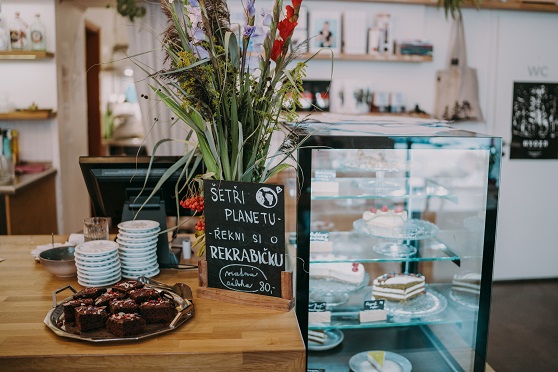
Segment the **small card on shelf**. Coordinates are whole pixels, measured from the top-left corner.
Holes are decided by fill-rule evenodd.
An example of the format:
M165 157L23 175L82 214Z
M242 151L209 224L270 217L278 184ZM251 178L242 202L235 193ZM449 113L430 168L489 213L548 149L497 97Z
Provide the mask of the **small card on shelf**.
M312 194L315 196L335 196L339 194L339 184L336 180L336 174L335 170L331 169L323 169L314 171L314 178L312 178Z
M309 312L308 315L308 320L309 324L324 323L330 323L331 321L331 312L329 311L325 311L321 312Z
M364 302L364 311L359 311L359 321L362 323L373 322L378 321L382 321L387 319L387 314L384 308L385 300L368 300Z
M308 307L308 320L309 324L322 323L331 323L331 312L327 310L327 302L309 302Z
M330 233L327 231L310 231L310 249L311 253L327 253L332 252L333 248L333 242L329 241L329 237Z

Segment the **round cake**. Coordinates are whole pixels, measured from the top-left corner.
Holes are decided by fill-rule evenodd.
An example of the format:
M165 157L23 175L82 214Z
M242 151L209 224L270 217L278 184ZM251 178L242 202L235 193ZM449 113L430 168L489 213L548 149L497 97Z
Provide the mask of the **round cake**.
M355 262L338 262L334 263L312 263L310 266L310 278L315 279L327 279L339 281L339 282L357 285L363 282L365 275L365 270L362 264Z
M373 208L369 210L364 212L362 217L366 224L371 227L388 228L394 228L401 227L407 220L407 213L402 207L398 207L391 209L386 206L382 206L381 209Z

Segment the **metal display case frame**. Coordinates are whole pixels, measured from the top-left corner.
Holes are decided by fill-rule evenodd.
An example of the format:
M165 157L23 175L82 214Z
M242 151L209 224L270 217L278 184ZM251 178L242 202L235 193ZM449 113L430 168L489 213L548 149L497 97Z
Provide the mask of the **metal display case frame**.
M361 324L354 320L333 322L316 328L347 330L352 337L345 336L341 346L323 353L310 351L306 354L308 370L332 370L326 367L337 358L348 369L347 356L362 349L373 335L375 341L370 343L386 350L417 350L411 354L414 370L425 370L425 365L437 365L432 370L462 370L485 371L486 361L496 227L502 142L501 138L452 128L444 123L435 122L401 123L389 121L378 122L308 123L307 132L299 135L302 144L298 151L297 215L296 254L296 314L307 350L309 344L307 330L313 328L308 320L311 288L309 272L311 263L317 261L310 251L313 213L323 200L333 197L313 195L312 186L316 171L321 166L317 160L317 152L328 155L345 151L372 150L384 151L401 150L410 153L419 149L438 150L443 162L444 150L479 151L487 163L483 165L485 172L482 200L485 204L480 209L482 216L479 240L479 269L481 273L480 294L478 298L478 309L471 313L469 322L458 314L450 321L434 322L415 320L406 323L388 322ZM468 343L471 349L468 362L461 364L445 345L447 341L443 329L450 322L454 330L462 327L474 327L471 331L472 336ZM445 256L431 258L414 255L412 260L405 259L405 269L415 273L421 262L430 260L436 264L461 266L467 255L450 249ZM390 261L390 257L367 256L362 259L369 264ZM371 201L375 197L350 194L349 199ZM346 185L340 184L340 193L349 193ZM428 350L423 359L419 350ZM329 208L328 213L335 215L335 208ZM397 257L392 262L404 262ZM441 326L442 331L432 331ZM430 164L420 164L424 168ZM455 163L456 170L461 165ZM423 248L419 245L419 253Z

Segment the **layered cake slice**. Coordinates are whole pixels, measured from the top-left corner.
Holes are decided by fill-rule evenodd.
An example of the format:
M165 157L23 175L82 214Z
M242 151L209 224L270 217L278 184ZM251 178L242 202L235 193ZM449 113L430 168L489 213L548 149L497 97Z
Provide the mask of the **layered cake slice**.
M132 290L139 289L144 287L144 283L140 282L141 281L130 279L132 280L128 280L122 281L114 285L112 288L113 291L117 291L125 293Z
M379 371L383 371L384 366L385 362L385 351L371 351L367 353L367 358L374 368Z
M117 299L122 299L126 297L126 294L121 292L115 291L111 291L104 293L95 299L95 306L108 306L110 302L111 301Z
M89 298L85 298L87 299L70 300L63 303L62 306L64 314L64 323L68 324L69 323L75 323L75 308L82 306L88 306L93 305L93 299Z
M370 227L387 228L393 229L394 228L401 227L407 220L407 212L401 207L396 207L395 209L391 209L384 205L379 211L377 208L372 208L369 210L364 212L362 217L365 223Z
M373 296L378 299L385 299L391 301L405 301L414 298L425 291L425 278L420 274L399 274L391 273L380 276L373 281Z
M326 342L327 336L324 330L308 330L308 341L316 343L322 345Z
M129 298L133 300L137 303L140 304L147 301L152 300L154 300L160 298L160 293L154 289L148 288L140 288L142 289L138 289L132 290L128 292Z
M452 282L452 290L458 292L463 292L478 295L480 294L481 280L481 273L468 273L461 275L454 275Z
M140 305L140 309L141 315L148 323L164 323L169 322L173 320L176 314L176 309L173 303L166 299L158 298L160 299L146 301Z
M310 266L310 279L330 279L345 283L357 285L363 282L365 275L365 271L362 264L355 262L352 263L348 262L338 262L334 263L312 263Z
M75 309L75 314L76 324L80 332L83 332L97 329L105 327L106 321L108 317L108 313L106 312L104 307L88 306L82 306Z
M122 337L139 334L143 332L146 325L146 321L136 314L124 313L120 313L116 314L112 314L109 318L106 323L106 327L109 332L117 336Z
M107 292L107 288L91 287L89 288L85 288L74 294L73 297L75 299L83 299L88 298L95 299L104 293Z
M129 299L114 300L110 302L109 307L111 314L126 313L135 313L139 312L139 306L133 299L127 298Z

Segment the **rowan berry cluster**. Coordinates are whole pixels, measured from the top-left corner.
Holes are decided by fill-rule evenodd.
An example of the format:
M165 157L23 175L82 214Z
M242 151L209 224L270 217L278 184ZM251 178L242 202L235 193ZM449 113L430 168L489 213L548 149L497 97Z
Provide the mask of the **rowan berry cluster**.
M203 196L200 195L196 196L190 197L180 201L180 205L184 208L190 209L195 211L199 213L203 212L204 208L204 200Z
M204 231L205 229L205 219L203 218L199 218L199 219L195 226L196 230L200 231Z

